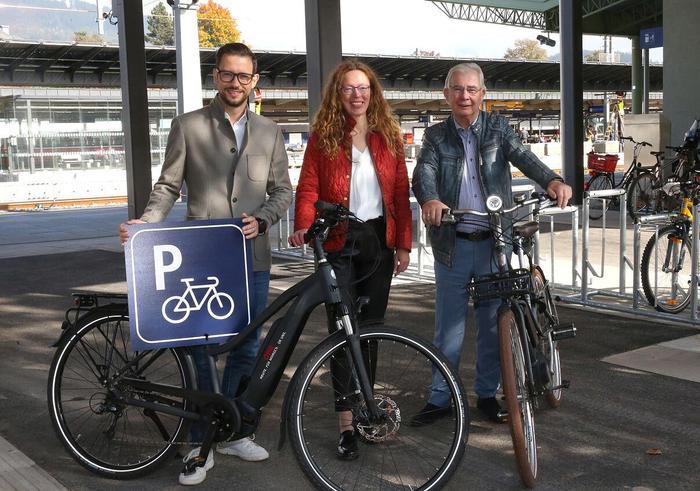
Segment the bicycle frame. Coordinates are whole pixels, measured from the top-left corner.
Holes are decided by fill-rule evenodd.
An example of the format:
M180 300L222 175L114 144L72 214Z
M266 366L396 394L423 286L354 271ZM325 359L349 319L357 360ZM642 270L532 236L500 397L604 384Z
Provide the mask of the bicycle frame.
M501 310L512 309L518 320L518 325L526 327L519 330L525 358L525 364L528 375L528 392L535 396L541 393L534 383L535 379L533 368L532 348L537 345L537 337L546 338L551 348L553 344L551 329L546 332L540 324L535 311L536 306L533 302L531 293L525 294L513 294L503 298ZM489 217L491 224L491 228L496 238L494 249L494 255L498 269L498 273L506 273L513 269L507 256L507 248L505 243L500 239L503 235L502 216L517 209L532 205L540 205L541 201L538 197L519 201L512 207L508 209L498 209L488 212L480 212L472 210L449 210L446 214L459 215L468 214L478 216ZM518 235L512 238L511 244L518 257L520 269L525 267L525 258L528 258L528 269L533 266L531 257L524 252L524 236ZM552 348L549 353L553 353Z

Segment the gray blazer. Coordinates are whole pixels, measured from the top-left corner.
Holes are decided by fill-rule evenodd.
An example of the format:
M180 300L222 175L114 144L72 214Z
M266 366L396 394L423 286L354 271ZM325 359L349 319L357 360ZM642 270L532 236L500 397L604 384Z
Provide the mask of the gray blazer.
M244 149L238 149L232 127L226 118L223 105L217 95L209 106L178 116L173 120L168 139L161 175L155 185L141 220L148 222L163 221L179 197L183 182L187 184L187 219L191 220L239 217L244 213L263 219L269 227L278 221L291 204L292 188L288 172L288 161L280 128L273 121L248 111ZM254 271L270 270L271 265L270 245L267 235L254 238Z

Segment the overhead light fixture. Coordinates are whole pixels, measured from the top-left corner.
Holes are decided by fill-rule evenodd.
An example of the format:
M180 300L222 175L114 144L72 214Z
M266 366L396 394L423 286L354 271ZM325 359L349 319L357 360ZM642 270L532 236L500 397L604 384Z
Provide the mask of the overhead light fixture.
M554 47L556 45L556 41L552 39L547 36L542 35L538 35L536 38L540 43L541 44L546 45L550 47Z

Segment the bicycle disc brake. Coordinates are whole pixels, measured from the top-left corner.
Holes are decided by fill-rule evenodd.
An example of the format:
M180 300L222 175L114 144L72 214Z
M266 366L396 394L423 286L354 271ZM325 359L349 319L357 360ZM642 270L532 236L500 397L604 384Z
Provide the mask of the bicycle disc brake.
M381 421L375 424L370 422L364 404L359 416L356 420L355 426L360 438L366 442L373 443L383 442L394 438L400 428L401 420L401 413L397 403L387 396L375 394L374 397L378 407L382 414Z

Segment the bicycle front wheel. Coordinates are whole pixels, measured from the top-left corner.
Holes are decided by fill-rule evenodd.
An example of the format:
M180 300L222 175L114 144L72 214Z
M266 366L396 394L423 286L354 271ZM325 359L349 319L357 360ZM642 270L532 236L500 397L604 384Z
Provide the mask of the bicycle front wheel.
M641 266L641 278L644 293L649 303L659 311L670 313L678 313L684 310L690 302L690 287L692 279L691 271L692 265L690 241L678 226L670 225L659 230L657 243L657 235L652 235L646 245L642 255Z
M534 410L528 390L528 378L524 354L519 330L514 313L509 310L499 314L498 325L502 378L503 387L508 413L508 420L519 474L524 485L529 488L534 487L537 479L537 451L535 434Z
M378 422L368 422L366 406L359 391L348 394L335 393L330 364L336 359L346 360L347 343L343 332L328 338L312 351L300 366L291 387L291 403L288 416L290 437L296 457L307 476L318 488L334 490L353 489L371 490L386 489L427 490L441 488L460 464L468 436L468 417L464 392L458 377L438 350L426 341L397 329L381 327L361 331L360 344L369 344L374 398L384 417ZM335 458L339 433L338 416L333 403L341 398L351 401L354 424L360 440L359 459L348 461ZM428 426L410 426L407 421L427 403L434 375L445 379L450 401L451 413Z
M659 189L656 185L656 178L651 172L643 172L632 180L627 190L627 210L630 217L635 221L640 215L653 213L656 211Z
M595 220L600 219L607 209L609 205L609 198L605 199L597 198L592 198L589 202L589 218ZM592 191L612 189L613 185L612 179L606 174L597 174L590 179L588 183L587 191Z
M181 399L129 389L121 385L120 380L125 376L182 388L190 388L190 375L181 352L177 350L161 350L139 353L131 352L129 319L125 307L108 306L96 309L79 320L74 332L59 345L50 368L48 386L48 405L50 417L58 438L72 457L88 469L102 476L120 479L131 478L148 473L164 462L175 450L176 442L187 436L188 422L182 418L128 405L121 396L145 401L166 403L176 408L187 409L187 402Z

